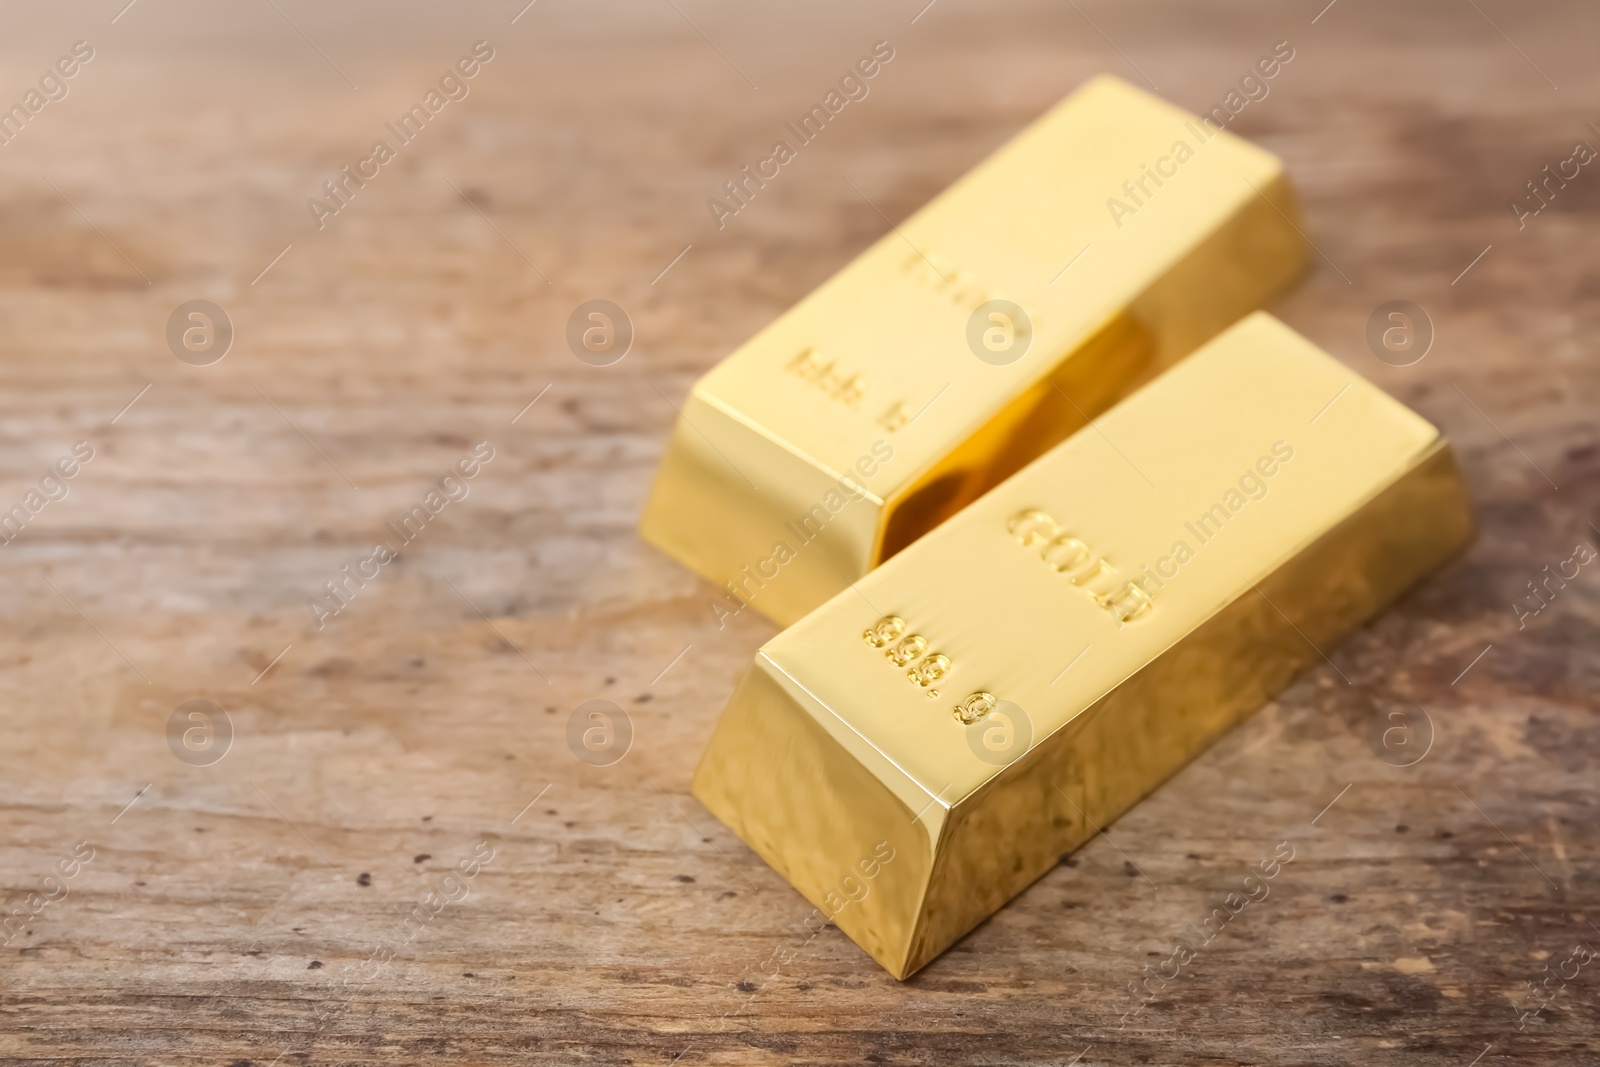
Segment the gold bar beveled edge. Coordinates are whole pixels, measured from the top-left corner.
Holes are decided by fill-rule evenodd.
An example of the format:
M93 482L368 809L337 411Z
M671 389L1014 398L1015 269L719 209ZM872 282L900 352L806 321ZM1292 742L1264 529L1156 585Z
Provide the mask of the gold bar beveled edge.
M1114 687L952 807L937 844L924 904L935 904L942 889L941 876L952 862L952 842L997 791L1019 788L1018 775L1005 773L1022 764L1024 777L1050 762L1070 764L1073 744L1093 729L1115 734L1114 712L1141 686L1168 683L1159 677L1166 661L1185 654L1188 647L1229 638L1210 632L1220 625L1246 626L1232 615L1248 616L1252 599L1260 617L1281 622L1273 636L1301 649L1276 681L1262 680L1262 696L1238 701L1238 710L1222 712L1224 721L1193 739L1189 751L1152 773L1123 800L1098 806L1086 794L1073 801L1083 819L1074 831L1040 851L1040 858L997 892L997 903L969 907L967 916L936 936L929 929L928 911L919 914L905 977L922 969L1053 869L1061 856L1077 848L1158 789L1234 727L1277 696L1326 655L1329 646L1350 637L1469 548L1477 535L1469 501L1454 450L1441 433L1411 464L1252 587L1210 614L1118 686ZM1311 568L1320 552L1358 552L1366 535L1369 569L1378 570L1391 555L1378 546L1378 534L1397 531L1408 533L1406 494L1428 497L1430 477L1440 481L1432 493L1453 509L1449 525L1433 526L1414 535L1414 557L1406 575L1380 591L1349 620L1324 622L1320 641L1313 641L1300 628L1309 624L1316 633L1320 602L1296 624L1260 588L1290 582L1297 568ZM1386 507L1393 512L1388 525L1373 511ZM1053 786L1061 771L1050 771ZM1428 536L1433 530L1444 534L1435 540Z
M721 714L693 775L691 792L704 807L840 930L889 973L904 979L917 917L921 913L946 809L938 809L925 820L916 820L893 788L847 751L834 734L825 728L811 705L819 705L813 696L797 696L794 678L758 651ZM830 907L841 899L834 891L856 856L833 857L826 846L839 840L838 821L822 827L816 819L794 820L792 815L812 812L805 796L789 796L777 783L789 766L770 776L757 767L750 775L757 790L768 789L754 805L748 789L735 799L730 790L730 775L716 766L720 761L772 748L771 735L787 730L796 741L830 752L832 765L848 772L869 789L881 790L888 802L880 814L903 821L905 832L889 837L896 857L884 870L893 872L895 880L875 886L899 885L899 898L914 897L914 902L891 917L904 931L899 941L881 933L861 907ZM814 832L814 854L829 855L837 872L820 877L813 871L801 872L770 839L779 828L762 823L762 814L791 832L784 843L806 845L793 836L793 831ZM777 693L780 706L761 719L762 699L771 700L774 693L752 692L764 686ZM866 853L867 839L882 831L858 835L854 850ZM860 904L876 903L871 910L882 911L884 894L871 895ZM929 834L928 823L939 827Z
M805 453L786 444L774 434L753 429L748 418L735 415L726 404L707 402L697 383L689 392L660 458L638 524L639 537L711 584L721 608L709 598L721 630L727 615L739 614L747 605L781 626L792 625L816 606L797 577L806 572L840 573L840 556L855 547L854 540L831 537L795 555L801 561L760 586L770 583L775 591L765 597L742 595L730 587L739 579L741 563L746 573L767 550L771 537L781 535L781 501L766 493L755 507L748 477L712 440L733 427L750 435L745 447L764 451L763 471L775 476L785 464L788 487L808 487L804 495L814 502L839 483ZM702 510L715 516L720 522L683 522L686 501L702 498ZM829 527L862 525L862 500L847 505L857 510ZM757 522L773 524L752 537L736 531ZM846 568L855 576L870 570L865 559ZM869 492L868 481L856 476L854 484Z
M836 470L820 459L765 427L713 393L700 390L700 380L691 390L698 400L722 413L728 419L745 427L762 439L833 481L837 481L847 476L856 477L852 472ZM867 499L881 507L886 503L886 499L872 492L869 487L863 485L862 490Z

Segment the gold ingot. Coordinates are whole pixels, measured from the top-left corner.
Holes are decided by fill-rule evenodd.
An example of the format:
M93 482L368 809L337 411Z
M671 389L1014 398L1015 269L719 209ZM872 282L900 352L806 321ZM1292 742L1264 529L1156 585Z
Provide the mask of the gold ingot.
M683 403L641 523L642 535L720 587L717 619L749 603L781 624L792 623L1084 424L1145 379L1263 303L1297 274L1305 255L1290 187L1278 158L1112 77L1091 80L703 376Z
M1300 669L1322 663L1334 644L1471 541L1473 523L1450 446L1436 429L1269 315L1256 312L762 647L721 718L694 780L694 795L863 948L900 979L915 972L1289 684ZM903 664L907 642L925 658ZM917 669L937 654L937 670Z

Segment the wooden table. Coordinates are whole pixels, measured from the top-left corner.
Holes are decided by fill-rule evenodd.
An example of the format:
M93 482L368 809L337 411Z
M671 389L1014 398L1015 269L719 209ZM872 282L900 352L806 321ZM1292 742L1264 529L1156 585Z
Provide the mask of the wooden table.
M1582 968L1541 1012L1529 986L1568 970L1576 942L1598 946L1600 579L1589 566L1520 627L1514 604L1528 583L1600 538L1595 331L1600 325L1600 176L1587 167L1520 229L1507 202L1581 140L1598 147L1593 6L1439 2L1063 3L741 6L711 1L347 6L98 1L5 12L3 99L20 98L80 38L96 53L0 152L0 321L5 322L0 510L16 505L78 441L94 452L0 552L6 743L0 750L4 905L31 914L0 953L0 1061L107 1064L541 1063L1344 1064L1589 1063L1596 1056L1600 967ZM1320 259L1276 312L1450 433L1483 524L1476 547L911 981L896 983L834 928L807 939L808 905L687 794L693 764L738 674L773 628L748 612L719 632L702 582L638 540L633 528L677 403L700 373L1086 77L1109 70L1195 110L1211 107L1280 39L1296 56L1234 128L1288 159ZM720 231L704 203L879 39L896 54L859 101ZM306 205L480 39L495 56L319 230ZM494 458L320 628L306 602L373 548L478 441ZM1295 851L1279 878L1140 1010L1128 992L1282 841ZM638 333L628 357L606 368L579 362L563 340L572 308L601 297L625 307ZM1378 361L1363 339L1373 309L1396 298L1424 306L1438 333L1428 357L1403 369ZM224 360L197 367L176 359L164 336L175 307L200 298L223 307L237 334ZM593 698L624 708L634 736L626 759L591 767L568 750L568 717ZM174 709L197 698L222 707L234 737L220 763L168 742ZM1371 742L1373 720L1410 701L1433 725L1427 756L1408 767Z

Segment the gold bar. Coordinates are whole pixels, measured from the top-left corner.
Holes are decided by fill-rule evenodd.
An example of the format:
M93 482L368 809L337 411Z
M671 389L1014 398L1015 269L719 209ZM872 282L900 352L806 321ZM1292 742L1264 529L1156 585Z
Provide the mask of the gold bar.
M783 624L793 622L1062 439L1145 379L1264 302L1296 274L1306 255L1287 178L1277 157L1116 79L1102 76L1084 85L707 373L684 402L642 520L642 535L722 588L716 618L750 605Z
M887 969L901 979L916 971L1282 689L1295 675L1471 540L1472 521L1450 446L1436 429L1266 313L1253 314L761 648L726 708L695 777L694 795Z

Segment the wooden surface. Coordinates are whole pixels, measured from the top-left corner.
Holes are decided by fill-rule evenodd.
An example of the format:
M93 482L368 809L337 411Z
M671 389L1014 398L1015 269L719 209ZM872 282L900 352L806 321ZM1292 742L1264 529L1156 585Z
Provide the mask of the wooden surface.
M1583 941L1598 948L1600 577L1587 568L1522 630L1511 604L1543 569L1600 540L1598 175L1586 168L1521 232L1506 202L1581 139L1600 146L1592 6L1440 3L1293 3L932 5L730 5L703 0L594 6L558 0L449 6L174 3L101 1L5 10L0 98L13 99L79 38L97 55L0 155L0 507L9 508L78 440L96 455L0 554L5 743L0 749L0 879L9 911L85 841L94 855L0 952L0 1061L112 1064L577 1063L1194 1064L1580 1064L1596 1057L1600 966L1589 965L1535 1016L1532 992ZM1195 110L1217 103L1253 61L1286 38L1297 55L1234 128L1286 158L1322 259L1274 311L1449 432L1459 451L1483 529L1473 549L911 981L897 984L834 928L807 939L808 905L686 793L693 764L739 672L773 628L748 613L719 632L700 581L637 540L633 527L678 401L701 372L1090 74L1109 70ZM870 90L721 232L704 202L881 38L897 50ZM470 87L319 233L304 204L480 38L497 50ZM496 456L428 529L319 632L305 602L482 439ZM1127 992L1285 840L1295 860L1140 1012ZM562 340L567 314L594 297L624 305L639 335L627 358L605 369L579 363ZM1438 330L1429 356L1406 369L1379 363L1362 339L1372 309L1393 298L1421 303ZM238 337L220 364L189 367L167 351L164 325L177 304L202 297L226 308ZM237 735L221 763L191 767L168 750L168 717L194 697L221 704ZM565 741L573 708L603 697L627 710L635 738L621 763L581 764ZM1368 740L1371 719L1402 700L1424 708L1436 735L1420 763L1393 767Z

